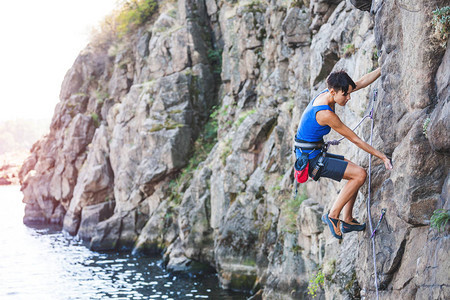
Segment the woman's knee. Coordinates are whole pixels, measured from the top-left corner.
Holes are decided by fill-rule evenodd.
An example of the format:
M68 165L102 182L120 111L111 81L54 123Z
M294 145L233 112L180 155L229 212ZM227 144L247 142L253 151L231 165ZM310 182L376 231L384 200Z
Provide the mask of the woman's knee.
M361 185L364 184L365 181L367 177L367 173L365 169L361 167L358 166L358 168L356 174L356 178L355 178Z
M367 173L365 169L349 161L349 165L348 166L345 175L344 173L344 178L349 180L353 180L357 182L361 185L365 182L367 175Z

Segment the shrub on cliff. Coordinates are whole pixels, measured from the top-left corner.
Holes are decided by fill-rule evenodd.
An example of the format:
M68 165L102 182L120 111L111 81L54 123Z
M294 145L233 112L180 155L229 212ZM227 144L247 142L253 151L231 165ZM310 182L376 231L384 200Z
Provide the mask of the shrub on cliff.
M430 224L431 228L434 228L437 229L440 233L441 229L445 230L447 224L450 219L450 210L442 209L438 209L434 211L432 216L430 220Z
M123 0L118 3L118 8L109 15L99 24L98 28L92 29L90 41L92 46L99 48L108 48L111 43L121 38L131 31L136 29L143 24L151 19L158 10L158 4L156 0Z
M154 0L129 0L127 1L123 1L122 7L118 11L115 21L117 22L117 32L119 37L127 33L131 30L136 28L144 23L150 19L154 14L157 10L157 2Z
M439 8L433 11L433 16L432 23L434 26L435 30L435 34L441 42L441 47L445 47L446 44L449 36L450 28L450 6L446 6L446 7Z

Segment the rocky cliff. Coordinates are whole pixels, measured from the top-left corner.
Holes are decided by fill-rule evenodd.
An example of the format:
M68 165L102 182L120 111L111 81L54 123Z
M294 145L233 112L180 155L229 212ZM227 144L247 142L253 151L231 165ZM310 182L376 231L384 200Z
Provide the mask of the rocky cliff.
M378 90L375 112L373 145L393 158L394 170L387 171L379 160L373 158L371 187L365 186L358 195L355 210L359 219L368 220L366 201L370 187L372 219L376 222L383 207L387 212L375 239L379 291L381 299L446 299L450 297L448 256L450 243L448 231L438 232L430 227L430 217L437 208L449 209L449 171L450 50L435 33L432 10L445 6L446 0L418 1L374 1L373 14L356 9L349 1L334 0L272 1L181 0L160 3L158 16L131 33L102 47L91 45L82 52L66 75L48 136L36 143L20 174L26 207L24 223L59 223L67 231L82 238L95 250L123 250L147 254L163 252L168 268L180 271L209 265L215 269L224 288L252 291L264 299L307 299L310 279L323 277L324 284L316 292L321 299L375 299L372 246L369 232L345 234L343 241L335 240L320 220L321 213L328 210L343 184L324 179L300 185L298 197L293 197L293 138L302 112L312 97L325 87L324 81L330 71L344 68L355 80L380 65L383 75L371 86L354 94L346 107L336 109L342 120L351 127L367 112L374 89ZM346 140L331 150L363 166L368 167L368 155ZM370 125L367 121L356 132L367 141L370 134Z

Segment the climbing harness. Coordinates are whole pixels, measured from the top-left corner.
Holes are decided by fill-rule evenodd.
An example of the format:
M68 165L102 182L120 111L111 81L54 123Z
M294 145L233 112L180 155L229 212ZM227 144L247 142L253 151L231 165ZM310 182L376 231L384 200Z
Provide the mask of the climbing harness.
M324 141L314 142L316 143L310 142L305 142L301 140L295 139L294 144L294 155L297 148L302 154L296 161L294 165L294 198L296 198L298 191L298 183L303 183L307 181L309 172L309 154L311 153L316 150L322 149L325 145ZM317 163L313 170L313 174L317 174L317 169L316 171ZM311 150L310 153L302 152L305 150Z
M295 139L294 146L294 154L295 150L299 150L303 154L296 160L295 167L295 177L298 183L302 183L306 182L308 178L309 166L309 154L316 150L326 151L327 147L323 140L318 142L305 142L301 140ZM313 179L316 181L318 180L319 176L318 172L323 165L323 158L321 157L314 167L312 174ZM308 153L302 151L306 150L312 150Z

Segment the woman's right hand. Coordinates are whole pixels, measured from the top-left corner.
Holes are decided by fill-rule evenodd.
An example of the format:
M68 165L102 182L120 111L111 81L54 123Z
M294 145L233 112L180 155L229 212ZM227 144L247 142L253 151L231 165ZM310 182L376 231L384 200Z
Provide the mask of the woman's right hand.
M387 170L391 170L393 168L391 160L386 156L385 155L382 159Z

